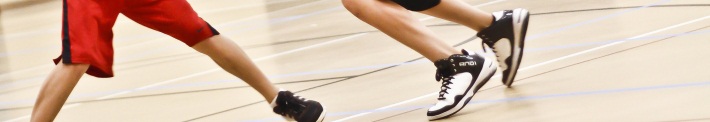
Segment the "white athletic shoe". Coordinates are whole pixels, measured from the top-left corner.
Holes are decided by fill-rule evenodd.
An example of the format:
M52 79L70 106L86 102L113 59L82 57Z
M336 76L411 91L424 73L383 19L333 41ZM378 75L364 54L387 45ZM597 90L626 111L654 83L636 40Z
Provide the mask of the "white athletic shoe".
M496 62L479 55L470 55L464 49L462 54L456 54L449 57L435 62L436 68L437 66L436 80L442 82L441 90L439 93L438 102L428 110L427 115L430 120L434 120L448 117L458 112L470 101L473 96L489 79L497 70Z
M493 13L494 21L489 27L479 32L477 36L481 38L485 44L492 48L503 71L502 79L504 84L509 87L511 86L517 73L523 54L524 44L529 18L529 12L525 9L518 8L513 10L506 10Z

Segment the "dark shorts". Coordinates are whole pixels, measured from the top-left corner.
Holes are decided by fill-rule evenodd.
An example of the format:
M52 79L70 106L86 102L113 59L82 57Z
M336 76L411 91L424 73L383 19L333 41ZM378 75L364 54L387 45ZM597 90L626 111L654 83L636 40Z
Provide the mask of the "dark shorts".
M220 34L206 22L200 18L186 0L64 0L63 9L62 44L62 55L53 61L56 63L62 62L66 64L71 64L75 63L84 64L90 64L87 74L98 77L113 77L113 48L112 43L113 35L112 28L119 14L123 14L132 20L144 26L171 36L181 41L189 46L193 46L201 41L218 34Z

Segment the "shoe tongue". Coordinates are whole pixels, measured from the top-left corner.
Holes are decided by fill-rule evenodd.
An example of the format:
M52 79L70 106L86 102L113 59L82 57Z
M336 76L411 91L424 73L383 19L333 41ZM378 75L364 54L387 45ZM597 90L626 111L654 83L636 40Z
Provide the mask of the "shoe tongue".
M467 50L463 49L461 51L463 55L469 55L469 52Z
M504 11L500 11L496 12L493 12L492 14L494 18L492 18L496 21L500 20L504 14L506 12Z
M273 108L277 106L278 106L277 101L277 100L280 96L283 97L285 97L281 94L286 94L286 92L289 92L287 90L279 88L279 91L276 95L272 100L271 102L270 100L270 106Z

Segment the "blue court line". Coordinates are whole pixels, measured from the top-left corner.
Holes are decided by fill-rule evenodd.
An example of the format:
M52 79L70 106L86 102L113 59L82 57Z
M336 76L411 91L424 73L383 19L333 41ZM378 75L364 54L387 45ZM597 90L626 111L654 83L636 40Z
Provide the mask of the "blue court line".
M468 105L488 103L501 103L523 101L531 100L552 99L557 98L578 97L594 95L599 95L619 93L633 92L637 92L670 89L677 88L700 87L705 87L710 85L710 81L704 81L700 82L696 82L675 84L662 85L639 87L600 90L588 91L583 91L564 93L544 95L535 96L531 96L517 97L497 99L485 100L474 100L468 103ZM378 113L400 111L408 111L418 109L424 109L430 107L434 105L416 105L414 106L409 106L397 107L386 109L376 110L374 109L370 110L352 111L329 113L328 112L327 117L333 117L355 115L363 113ZM255 120L247 120L247 122L253 122L276 121L282 121L282 119L277 117L268 118ZM424 116L424 113L421 114Z
M93 97L112 94L128 91L134 92L143 91L152 91L170 89L175 89L193 87L205 86L225 83L242 82L238 79L222 79L224 80L204 81L191 83L187 83L170 85L166 85L158 87L138 90L133 88L129 89L124 89L105 91L85 93L81 93L73 94L69 99L86 98ZM658 39L666 38L671 37L676 37L694 35L700 35L710 33L710 30L703 31L699 31L687 33L682 33L662 35L652 36L634 39L620 39L608 41L593 42L574 44L558 46L553 46L541 48L533 48L524 50L526 53L533 52L571 48L585 46L601 45L606 44L625 41L638 41ZM374 65L355 67L338 69L322 70L310 71L276 75L268 75L269 79L285 78L299 76L314 75L334 73L363 70L375 69L399 65L405 66L406 65L429 63L425 60L418 61L405 63L393 63ZM0 101L0 105L8 106L12 105L21 104L28 104L34 102L34 99L25 99L27 100L5 101ZM0 88L7 88L12 86L12 84L2 84ZM27 81L32 81L30 80L24 80Z

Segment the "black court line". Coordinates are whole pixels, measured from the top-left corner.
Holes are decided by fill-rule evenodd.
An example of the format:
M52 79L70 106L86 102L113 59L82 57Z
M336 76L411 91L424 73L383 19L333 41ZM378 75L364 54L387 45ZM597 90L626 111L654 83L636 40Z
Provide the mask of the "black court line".
M136 96L122 97L114 98L99 100L88 100L82 101L68 102L63 105L65 105L77 103L88 103L106 101L120 100L129 99L152 97L171 95L176 95L192 93L206 92L227 90L245 88L251 88L251 86L236 86L232 87L218 88L210 89L196 90L188 91L176 92L164 93L156 94L142 95ZM280 85L291 84L302 83L320 81L328 80L343 79L353 77L355 76L341 76L339 77L333 77L327 78L313 79L294 81L275 83L273 84ZM0 109L0 111L5 111L23 109L28 109L34 107L32 106L24 106L26 107L22 107L8 108Z
M316 86L302 90L296 91L293 93L297 93L306 91L336 83L348 80L378 72L396 67L401 65L396 65L387 67L376 70L362 74L349 78L347 78L340 80ZM534 15L559 14L557 13L568 13L588 11L610 10L611 9L622 9L635 8L632 6L630 7L619 7L605 8L593 9L575 10L565 11L553 12L543 13L531 14L531 16ZM255 102L249 104L231 108L213 113L197 117L192 119L186 120L186 122L191 121L197 120L211 116L234 110L257 104L257 103L266 102L263 100ZM710 4L686 4L682 5L658 5L664 7L676 7L699 6L710 6ZM473 37L453 46L457 47L464 44L469 42L477 38L476 36ZM450 26L456 25L460 27L460 24L440 24L436 25L430 25L426 27ZM484 91L503 86L504 85L499 85L486 89L482 89L478 91ZM420 57L403 63L407 63L422 59L425 57ZM649 7L655 7L654 5ZM514 81L520 81L519 79ZM639 5L635 7L640 7Z

